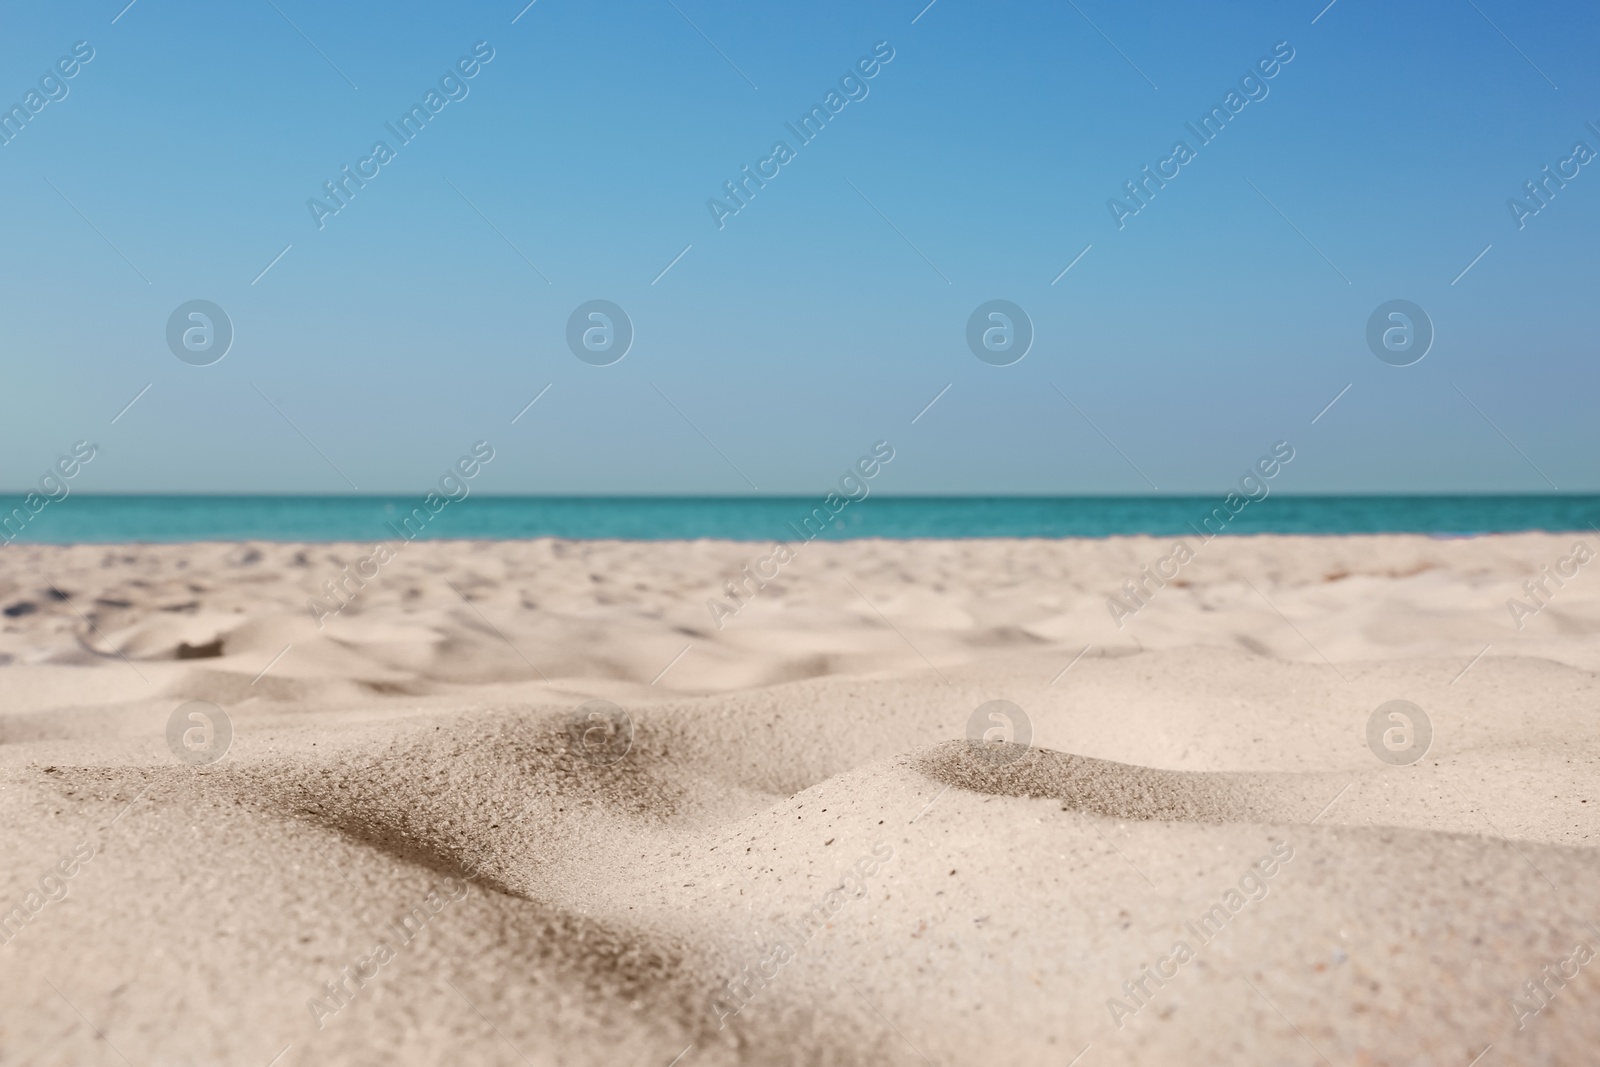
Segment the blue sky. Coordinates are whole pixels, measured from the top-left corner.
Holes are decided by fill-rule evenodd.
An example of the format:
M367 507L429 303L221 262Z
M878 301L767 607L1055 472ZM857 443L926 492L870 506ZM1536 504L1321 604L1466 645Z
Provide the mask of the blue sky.
M1279 439L1298 450L1280 492L1600 491L1592 402L1599 381L1591 326L1600 165L1586 166L1519 230L1505 202L1582 140L1600 151L1596 9L1573 1L1528 11L1500 0L1381 5L1364 0L1133 7L1100 1L740 5L694 0L323 7L293 0L206 4L116 0L9 12L0 48L0 101L9 109L82 40L95 54L0 152L4 344L0 487L25 488L80 438L100 445L77 491L407 492L426 486L476 439L499 453L477 489L500 493L810 493L883 438L899 453L882 493L1201 493L1225 486ZM1286 40L1295 57L1120 230L1106 202L1157 161L1264 56ZM1036 332L1027 358L1004 368L979 361L965 343L967 316L997 297L1023 307ZM1367 350L1368 315L1397 297L1422 306L1437 332L1426 359L1395 368ZM592 298L620 304L637 334L621 362L593 367L567 349L567 317ZM167 349L167 318L195 298L222 306L236 333L225 359L193 367ZM482 40L495 54L408 145L386 130ZM882 41L894 55L809 145L786 130ZM783 138L796 156L719 230L706 202ZM306 202L382 138L396 155L319 230Z

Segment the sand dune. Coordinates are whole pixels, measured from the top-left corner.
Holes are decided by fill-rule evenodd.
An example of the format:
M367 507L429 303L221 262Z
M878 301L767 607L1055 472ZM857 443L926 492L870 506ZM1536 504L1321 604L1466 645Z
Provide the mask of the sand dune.
M1596 717L1600 588L1580 573L1519 629L1505 603L1577 538L1521 535L1472 539L1263 537L1220 540L1119 629L1105 601L1166 549L1157 540L816 543L719 629L706 604L760 547L725 543L414 543L321 625L306 603L370 545L8 546L0 561L0 798L7 827L0 877L0 1063L385 1063L624 1064L1133 1063L1588 1064L1599 1044L1600 721ZM168 745L168 719L190 699L219 704L233 728L225 757L190 766ZM1374 709L1401 698L1426 710L1433 740L1415 763L1380 760L1367 741ZM1029 744L971 741L974 710L999 699L1023 710ZM615 724L579 708L599 698L625 711Z

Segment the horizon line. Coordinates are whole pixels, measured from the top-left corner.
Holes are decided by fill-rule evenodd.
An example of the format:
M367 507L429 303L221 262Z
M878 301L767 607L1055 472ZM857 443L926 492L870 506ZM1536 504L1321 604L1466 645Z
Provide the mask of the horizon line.
M473 498L515 501L710 501L721 502L807 500L833 492L827 489L809 492L751 493L513 493L474 492L454 500L458 503ZM981 492L905 493L875 492L854 500L858 503L871 498L924 501L995 500L1149 500L1209 498L1234 491L1226 488L1217 490L1073 493L1035 492ZM76 491L52 501L58 503L72 497L111 499L239 499L407 500L434 490L335 492L267 491L251 492L113 491ZM1600 498L1600 490L1520 491L1491 490L1485 491L1396 490L1304 492L1275 491L1255 502L1277 497L1307 500L1394 498L1435 499L1459 498L1472 499L1506 498L1557 499ZM37 492L36 488L0 490L2 496L22 496Z

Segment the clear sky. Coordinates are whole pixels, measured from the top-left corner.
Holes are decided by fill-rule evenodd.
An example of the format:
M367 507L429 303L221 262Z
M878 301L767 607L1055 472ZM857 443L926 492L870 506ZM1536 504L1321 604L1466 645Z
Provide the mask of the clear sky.
M898 452L877 492L1147 493L1223 489L1281 439L1297 450L1275 487L1286 492L1598 491L1594 310L1600 169L1576 158L1576 142L1600 152L1600 14L1592 3L1476 0L1117 4L1104 1L739 4L700 0L317 5L298 0L92 2L13 6L0 39L0 106L12 110L1 150L0 488L24 489L82 438L99 446L73 488L93 492L402 492L424 488L479 439L498 452L475 488L490 493L802 493L825 487L880 439ZM1408 367L1381 361L1368 344L1368 318L1390 300L1413 301L1433 324L1432 348ZM1012 301L1032 322L1032 349L1006 367L980 360L968 344L968 317L989 300ZM602 367L573 354L567 320L597 298L623 308L634 332L626 357ZM174 355L167 322L194 299L220 306L235 334L224 359L199 367ZM723 187L747 165L771 175L735 215ZM1573 175L1540 205L1523 192L1546 165ZM1141 205L1122 190L1146 168L1173 175ZM346 167L372 175L339 206L323 190ZM789 129L816 104L830 117L808 144ZM429 118L409 143L389 129L416 104ZM1227 122L1208 144L1188 128L1217 105Z

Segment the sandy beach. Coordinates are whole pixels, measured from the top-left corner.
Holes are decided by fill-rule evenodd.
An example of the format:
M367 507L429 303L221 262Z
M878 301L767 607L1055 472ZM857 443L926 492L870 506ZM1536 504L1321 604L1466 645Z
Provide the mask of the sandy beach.
M1160 539L815 542L737 598L723 585L763 566L773 546L730 542L415 542L379 564L366 544L10 545L0 555L0 940L0 1064L174 1064L1016 1064L1589 1064L1600 1047L1600 718L1600 579L1588 572L1593 532L1444 539L1410 536L1218 537L1164 584L1140 580L1172 547Z

